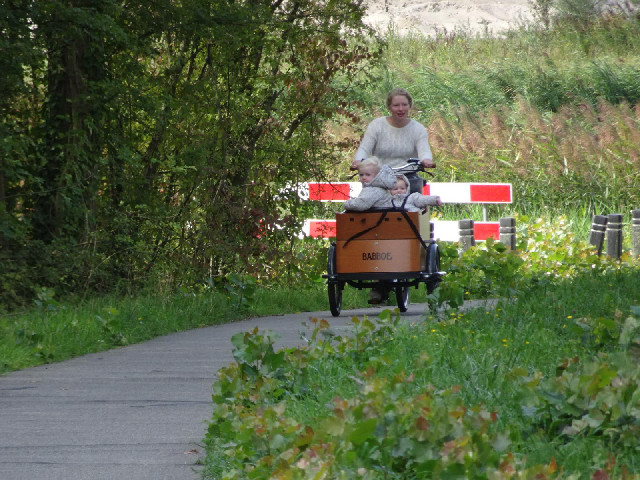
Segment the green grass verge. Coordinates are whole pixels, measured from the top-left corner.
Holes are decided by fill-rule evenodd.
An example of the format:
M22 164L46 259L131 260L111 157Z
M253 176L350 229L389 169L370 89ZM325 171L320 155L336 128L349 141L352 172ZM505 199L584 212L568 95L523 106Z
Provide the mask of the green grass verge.
M46 363L57 362L81 355L139 342L174 332L237 321L255 317L307 311L323 311L328 309L326 286L322 283L300 287L260 288L248 283L239 285L224 292L216 290L184 291L166 297L144 296L129 298L101 297L82 302L58 302L49 296L41 295L37 306L26 313L0 316L0 374ZM366 293L346 288L344 296L345 309L366 305Z
M239 344L238 364L223 370L215 387L217 405L209 432L205 478L307 478L322 471L329 478L535 478L591 478L595 471L613 478L640 472L640 456L634 436L640 426L640 395L638 358L625 367L616 356L629 353L619 340L634 305L640 305L640 269L583 273L572 279L529 288L512 299L499 302L495 308L445 312L415 324L367 323L372 319L362 319L355 325L351 340L325 338L316 345L275 355L267 353L268 338L257 337ZM560 377L573 368L562 365L566 358L581 366L602 360L599 370ZM593 423L576 433L570 431L583 417ZM629 370L635 375L622 392L618 386L629 379ZM513 468L521 477L501 476ZM610 412L620 407L626 414L616 417ZM576 399L589 401L579 408ZM559 377L570 382L553 384Z

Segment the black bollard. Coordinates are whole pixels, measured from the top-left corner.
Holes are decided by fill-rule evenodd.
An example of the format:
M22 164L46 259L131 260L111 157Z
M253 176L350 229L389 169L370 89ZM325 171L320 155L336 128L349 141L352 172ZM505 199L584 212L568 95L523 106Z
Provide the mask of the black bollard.
M608 214L607 233L607 255L613 258L619 259L622 254L622 221L623 217L622 214Z
M634 257L640 257L640 210L631 210L632 222L632 253Z
M601 215L595 215L593 218L590 235L589 242L592 245L596 247L598 256L600 256L602 253L607 226L608 220L607 216Z
M459 244L461 247L463 252L467 250L471 247L475 245L474 230L474 221L469 219L465 219L463 220L459 220Z
M499 219L499 241L505 245L511 250L516 250L516 221L514 217L504 217Z

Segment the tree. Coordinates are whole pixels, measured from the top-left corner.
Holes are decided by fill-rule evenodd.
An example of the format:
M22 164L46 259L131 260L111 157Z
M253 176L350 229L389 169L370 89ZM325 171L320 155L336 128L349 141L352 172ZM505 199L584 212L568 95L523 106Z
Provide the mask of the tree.
M3 113L24 111L30 130L29 148L15 155L6 185L15 201L10 205L0 190L6 213L3 223L21 226L20 239L1 255L14 256L20 248L35 249L49 261L35 276L26 264L20 276L25 283L71 289L91 287L111 289L124 279L129 284L156 277L159 271L178 283L248 267L256 258L267 259L265 252L281 249L292 237L291 228L296 227L294 199L276 198L284 184L321 172L332 151L324 132L325 121L343 112L356 74L374 59L369 45L370 33L362 23L363 8L359 0L154 0L145 2L82 0L21 1L8 6L11 17L2 28L9 32L7 48L24 48L28 55L14 61L13 94ZM19 142L20 129L8 133L8 142Z

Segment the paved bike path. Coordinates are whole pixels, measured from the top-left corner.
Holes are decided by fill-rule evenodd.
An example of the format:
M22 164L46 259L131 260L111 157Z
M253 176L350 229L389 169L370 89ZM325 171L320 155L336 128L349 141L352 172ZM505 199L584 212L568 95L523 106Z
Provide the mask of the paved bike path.
M217 370L233 361L230 341L232 334L256 328L273 330L281 335L277 348L299 345L303 322L315 317L327 319L335 331L346 331L348 322L354 315L376 317L386 306L342 312L339 318L332 318L328 312L313 312L260 318L172 334L143 343L80 357L59 363L32 368L0 376L0 479L5 480L164 480L198 480L199 462L204 457L203 440L212 411L211 390ZM402 315L405 321L419 321L424 317L425 304L414 304Z

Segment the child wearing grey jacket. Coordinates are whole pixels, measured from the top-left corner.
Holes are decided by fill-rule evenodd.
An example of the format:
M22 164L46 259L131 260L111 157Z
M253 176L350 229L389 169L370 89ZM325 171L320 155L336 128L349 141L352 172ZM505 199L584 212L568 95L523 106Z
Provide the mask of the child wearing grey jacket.
M403 209L409 212L417 212L425 210L429 206L437 206L441 205L441 200L439 196L428 196L417 193L408 194L409 181L404 174L396 174L396 182L390 192L391 194L391 203L390 208L399 209Z
M397 174L388 166L381 166L377 157L370 157L360 162L358 169L363 188L358 197L349 200L344 203L345 210L352 211L363 211L371 209L393 209L414 212L425 210L427 206L436 206L441 205L440 196L426 196L419 193L408 194L409 182L405 175Z
M377 157L370 157L358 163L358 171L363 188L358 196L349 200L344 203L345 210L356 211L363 211L375 208L391 208L391 195L390 190L395 186L396 180L395 174L389 166L385 165L381 165Z

